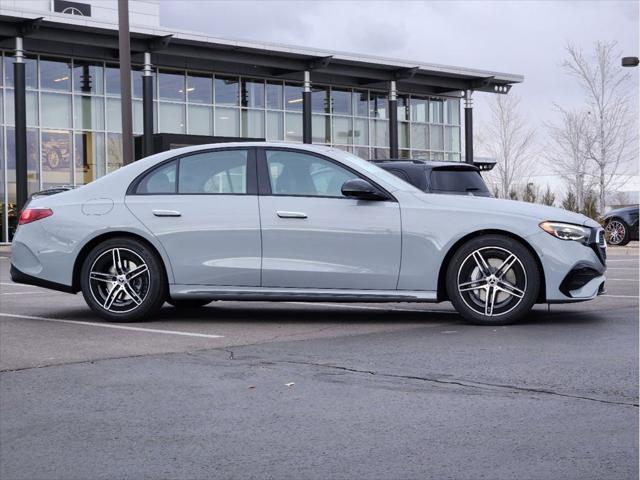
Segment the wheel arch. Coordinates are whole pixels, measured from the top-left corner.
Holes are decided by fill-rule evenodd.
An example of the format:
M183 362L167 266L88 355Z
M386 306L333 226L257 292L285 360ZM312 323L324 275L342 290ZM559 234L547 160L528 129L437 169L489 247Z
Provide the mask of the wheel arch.
M80 274L83 262L86 257L93 248L104 241L114 238L128 238L137 240L146 245L158 258L163 268L165 281L168 283L169 274L168 267L163 256L155 245L142 235L128 231L109 231L98 235L92 238L82 246L77 255L74 263L72 275L72 289L76 292L80 291Z
M532 255L537 264L540 274L540 289L536 303L544 303L546 300L546 285L544 268L539 256L530 243L520 236L508 231L497 229L487 229L472 232L458 239L448 250L441 264L438 275L437 292L437 302L449 300L446 288L446 275L450 261L458 249L468 241L479 236L486 235L502 235L514 239L523 245Z

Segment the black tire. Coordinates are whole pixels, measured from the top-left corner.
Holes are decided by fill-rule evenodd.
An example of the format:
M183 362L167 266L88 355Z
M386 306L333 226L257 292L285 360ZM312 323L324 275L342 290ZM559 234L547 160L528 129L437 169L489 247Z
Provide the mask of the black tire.
M629 225L623 220L619 218L612 218L606 223L605 230L606 240L609 245L616 246L626 246L631 240Z
M541 283L538 265L530 251L519 242L509 237L500 235L483 235L468 241L457 250L449 263L446 275L446 285L449 298L456 310L469 322L481 325L504 325L514 323L528 313L537 300Z
M176 308L189 309L193 309L202 307L210 303L212 300L194 299L188 299L174 300L169 297L166 301L171 305Z
M167 284L164 268L155 251L142 242L131 238L122 237L107 240L94 247L86 257L81 269L80 285L85 301L96 314L109 321L122 323L145 320L157 313L166 298ZM115 269L116 255L119 268Z

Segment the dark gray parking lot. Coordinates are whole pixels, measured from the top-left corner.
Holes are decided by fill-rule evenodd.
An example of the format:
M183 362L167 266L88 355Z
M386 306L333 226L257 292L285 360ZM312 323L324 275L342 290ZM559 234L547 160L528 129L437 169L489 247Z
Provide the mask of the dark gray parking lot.
M182 312L166 306L154 322L121 325L105 324L91 314L80 297L10 283L8 258L0 259L0 479L9 480L182 478L369 479L638 479L638 244L631 248L610 249L607 295L588 303L535 308L523 324L506 327L480 327L464 324L449 305L357 305L217 302L197 311Z

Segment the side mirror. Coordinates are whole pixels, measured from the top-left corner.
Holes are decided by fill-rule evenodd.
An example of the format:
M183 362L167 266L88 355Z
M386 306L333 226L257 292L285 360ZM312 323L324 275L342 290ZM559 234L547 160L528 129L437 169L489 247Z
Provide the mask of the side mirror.
M365 180L361 179L352 179L345 182L342 186L341 191L344 196L364 200L385 200L387 197L375 187Z

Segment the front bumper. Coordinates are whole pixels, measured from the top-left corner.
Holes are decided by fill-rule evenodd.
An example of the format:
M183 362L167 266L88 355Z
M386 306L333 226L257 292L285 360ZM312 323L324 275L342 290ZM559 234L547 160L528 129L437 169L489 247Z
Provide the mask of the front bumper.
M529 238L539 256L544 271L545 287L545 298L540 300L549 303L558 303L575 302L589 300L605 292L606 270L606 249L602 229L594 229L588 244L572 241L560 240L545 232L536 233Z

